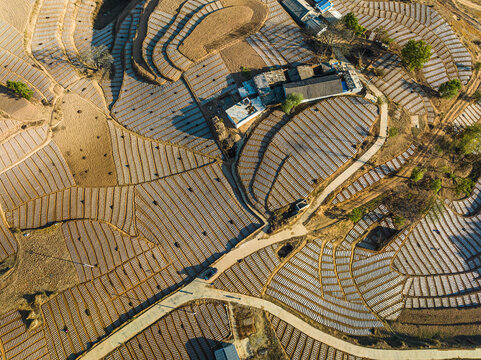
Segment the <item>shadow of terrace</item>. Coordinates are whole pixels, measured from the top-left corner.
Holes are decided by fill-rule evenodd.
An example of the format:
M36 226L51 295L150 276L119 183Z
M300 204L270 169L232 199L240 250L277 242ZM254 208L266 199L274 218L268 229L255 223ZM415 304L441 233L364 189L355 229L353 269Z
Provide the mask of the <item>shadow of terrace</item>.
M214 359L214 351L222 348L227 345L227 343L204 337L197 337L188 340L185 344L185 347L190 360L197 360Z
M453 295L459 295L481 290L481 218L478 216L473 219L467 219L466 226L458 230L458 234L451 235L448 239L454 246L457 251L454 255L456 255L464 261L463 267L468 271L472 272L477 275L470 279L471 283L471 287L466 286L464 291L453 293ZM451 231L456 231L456 229L451 229ZM472 227L467 226L471 223ZM481 305L480 301L477 305Z

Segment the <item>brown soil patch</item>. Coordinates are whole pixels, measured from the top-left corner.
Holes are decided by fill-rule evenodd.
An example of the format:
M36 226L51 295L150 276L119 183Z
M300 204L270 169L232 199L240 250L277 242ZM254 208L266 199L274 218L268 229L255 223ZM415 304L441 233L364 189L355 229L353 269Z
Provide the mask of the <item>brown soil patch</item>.
M117 184L116 173L106 116L92 105L76 94L67 94L59 103L59 112L62 117L62 121L53 130L53 138L64 156L78 186L111 186Z
M425 310L418 310L404 309L397 321L391 324L392 329L400 334L425 339L434 339L441 343L441 345L458 346L473 346L472 340L478 338L479 341L481 325L480 318L481 312L481 308L477 308Z
M241 76L241 67L244 66L251 70L253 75L254 75L255 70L265 68L267 65L262 59L248 43L244 40L236 43L224 49L220 52L225 64L230 72L235 75L240 80L247 80Z
M41 109L29 101L23 98L19 97L14 94L9 90L2 86L0 88L0 110L12 117L19 120L36 120L43 115Z
M256 0L243 0L242 2L235 0L227 0L223 2L226 7L210 14L201 21L179 47L179 51L193 61L197 61L211 53L219 50L256 32L261 28L267 17L267 9L263 4Z
M72 286L79 282L75 269L70 257L62 231L60 224L43 229L26 232L30 236L24 236L20 233L15 236L19 244L19 251L17 256L18 262L11 273L6 273L4 278L0 277L0 301L1 313L5 313L12 309L17 308L24 303L24 297L39 292L59 292Z

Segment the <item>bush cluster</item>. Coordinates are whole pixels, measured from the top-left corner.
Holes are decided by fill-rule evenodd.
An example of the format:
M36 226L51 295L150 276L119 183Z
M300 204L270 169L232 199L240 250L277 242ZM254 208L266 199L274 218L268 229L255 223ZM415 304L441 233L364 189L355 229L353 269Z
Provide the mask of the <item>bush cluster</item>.
M28 100L30 100L33 95L33 90L29 89L27 85L19 81L15 81L7 80L7 88L11 89L12 90L17 94L22 97Z
M345 26L349 29L353 31L356 35L360 36L364 36L366 32L366 28L365 28L358 23L358 20L353 12L350 12L344 16L343 19Z
M298 93L291 93L293 94L289 94L281 105L283 111L287 114L288 114L304 100L303 95Z

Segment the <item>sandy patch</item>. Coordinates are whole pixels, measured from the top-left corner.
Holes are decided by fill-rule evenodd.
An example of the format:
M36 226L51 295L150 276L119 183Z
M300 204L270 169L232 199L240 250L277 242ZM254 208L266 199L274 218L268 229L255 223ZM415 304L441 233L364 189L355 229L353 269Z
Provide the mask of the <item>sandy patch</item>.
M109 186L117 184L116 174L106 116L92 105L76 94L68 94L59 101L59 107L60 113L63 119L53 132L53 138L64 156L78 186Z
M179 47L179 51L193 61L197 61L211 53L219 50L228 46L234 42L241 40L259 30L267 18L267 11L266 7L256 0L245 0L241 2L232 0L224 1L226 7L210 14L201 21Z
M235 74L240 73L242 65L248 68L251 70L262 69L267 66L260 56L256 53L254 49L245 41L238 42L231 46L225 49L220 52L225 64L231 73Z
M167 12L165 13L172 14L176 14L180 8L184 1L182 0L159 0L159 3L156 9L158 11Z
M17 28L22 34L28 21L33 2L28 0L0 0L0 19L10 24L16 28Z
M19 120L37 120L41 115L43 109L41 109L29 101L23 98L16 96L8 90L2 86L0 89L0 110L12 117Z
M18 262L12 273L6 274L6 278L0 278L0 298L1 314L19 306L23 301L24 296L44 291L53 292L59 292L72 286L79 283L76 271L70 257L62 231L60 224L39 230L28 231L29 236L25 237L20 233L15 236L19 244L19 251L17 256Z

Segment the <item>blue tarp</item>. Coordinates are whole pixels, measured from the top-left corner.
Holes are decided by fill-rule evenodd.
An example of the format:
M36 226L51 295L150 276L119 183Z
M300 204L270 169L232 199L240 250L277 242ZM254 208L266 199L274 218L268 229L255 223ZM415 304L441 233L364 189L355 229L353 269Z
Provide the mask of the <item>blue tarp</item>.
M342 81L342 86L343 92L348 92L349 90L349 89L346 82L343 80Z
M332 6L332 5L329 0L315 0L317 5L316 4L316 8L323 12L331 8Z

